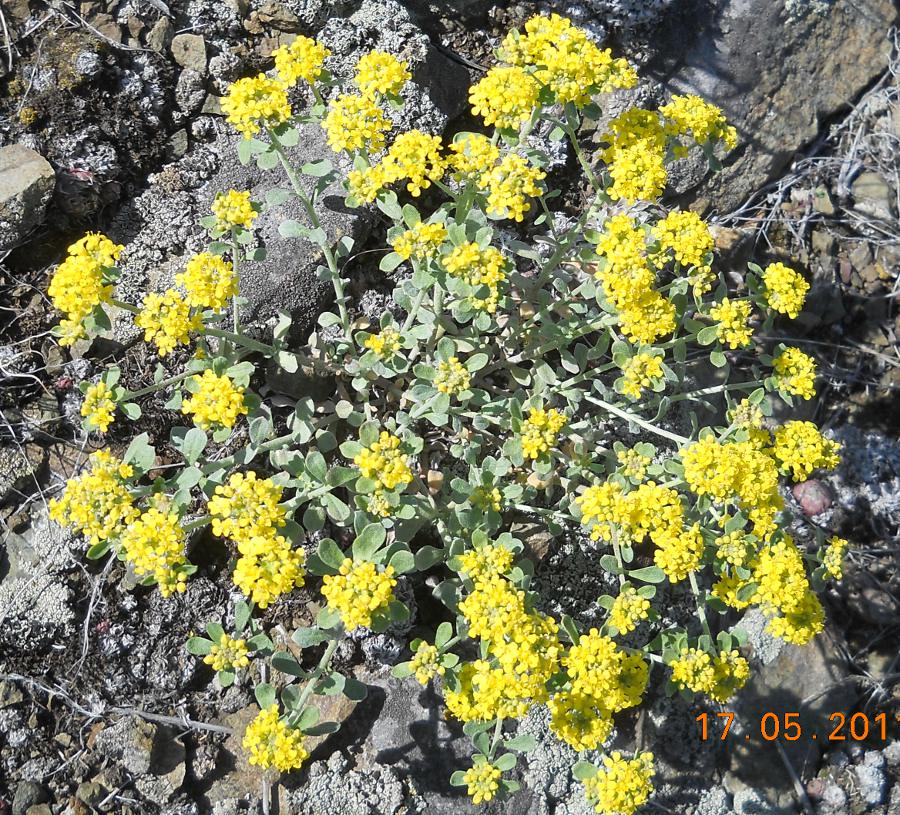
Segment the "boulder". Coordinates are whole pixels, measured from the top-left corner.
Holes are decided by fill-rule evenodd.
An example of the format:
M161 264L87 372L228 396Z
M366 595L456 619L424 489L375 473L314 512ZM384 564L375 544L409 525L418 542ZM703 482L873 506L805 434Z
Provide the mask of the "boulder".
M184 69L190 69L202 75L206 74L207 66L206 40L201 35L184 33L175 35L171 43L171 52L176 62Z
M739 146L726 158L722 172L707 178L699 161L691 177L682 181L682 190L723 213L734 208L787 167L794 154L817 136L823 121L851 103L887 66L892 46L887 34L898 13L892 0L867 0L863 8L854 0L835 0L831 5L793 2L787 10L784 2L769 0L718 0L712 13L701 2L687 3L685 11L657 33L658 55L645 69L674 94L697 94L721 107L739 133ZM808 7L804 14L795 13L800 6Z
M46 207L52 195L55 184L55 174L51 165L38 153L22 145L13 144L0 148L0 251L12 248L23 241L29 232L43 221Z

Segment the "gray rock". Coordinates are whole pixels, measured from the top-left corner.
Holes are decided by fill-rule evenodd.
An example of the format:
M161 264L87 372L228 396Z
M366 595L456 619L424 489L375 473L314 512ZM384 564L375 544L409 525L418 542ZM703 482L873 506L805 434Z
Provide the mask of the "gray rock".
M47 455L44 449L34 444L27 443L22 446L8 446L0 447L0 503L15 499L14 490L27 487L30 481L32 488L36 485L35 476L42 468L46 462Z
M885 773L885 758L880 751L870 750L865 753L862 763L854 768L857 781L857 788L860 796L867 806L871 808L882 803L887 791L887 779Z
M168 17L162 16L154 25L148 34L146 40L147 46L153 50L159 52L165 51L170 45L172 41L174 28Z
M90 806L97 806L106 796L106 791L102 784L95 781L87 782L87 781L79 784L76 790L76 798Z
M175 93L176 102L181 110L188 115L196 114L202 107L206 96L205 84L202 75L197 71L191 68L186 68L180 74L176 84Z
M879 219L892 219L895 192L880 174L876 172L867 171L860 174L851 185L851 190L855 203L854 208L860 212Z
M207 67L206 41L202 35L182 33L174 36L171 43L171 51L175 61L183 68L193 70L202 75L206 75Z
M32 807L46 802L50 800L49 794L45 787L33 781L22 781L16 788L12 803L12 815L26 815L26 812Z
M19 144L0 147L0 250L10 249L24 240L29 232L43 221L47 205L52 195L55 183L55 174L51 165L38 153Z
M730 122L737 127L740 145L728 158L722 172L707 180L699 173L681 189L691 186L691 196L728 212L786 167L794 153L818 134L820 123L852 101L887 64L891 48L887 33L898 12L891 0L869 0L863 10L855 0L835 0L824 14L807 14L801 20L786 18L783 4L766 0L723 0L712 14L699 1L692 12L683 15L683 24L668 25L655 37L661 54L649 64L649 73L665 78L664 84L671 93L696 93L723 108Z

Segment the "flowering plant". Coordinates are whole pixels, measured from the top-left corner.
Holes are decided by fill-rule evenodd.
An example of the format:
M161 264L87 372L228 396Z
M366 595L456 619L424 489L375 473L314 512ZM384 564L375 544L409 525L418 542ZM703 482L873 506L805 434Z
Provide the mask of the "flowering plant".
M62 343L108 327L107 304L127 309L161 357L194 342L198 353L175 374L158 367L155 384L135 393L120 387L115 369L85 388L85 427L106 433L117 412L134 420L143 395L165 389L189 422L170 433L184 466L150 481L156 454L146 434L135 438L121 460L101 451L52 506L53 517L87 536L91 558L113 551L165 595L183 591L193 569L185 554L186 538L205 529L233 545L233 581L243 595L230 624L216 620L187 646L216 670L221 684L262 676L261 659L274 670L274 682L255 682L260 712L243 737L254 764L287 772L308 759L305 738L332 732L338 724L319 721L312 695L341 693L363 700L366 686L331 667L337 645L354 628L388 631L411 615L398 590L428 576L450 619L435 626L432 640L413 640L410 659L394 667L395 676L440 683L447 709L474 743L473 765L450 778L479 804L516 791L510 774L533 740L514 734L514 722L535 706L547 706L553 734L579 752L604 748L619 713L640 704L652 674L665 679L668 691L726 700L750 674L740 629L727 626L736 609L759 605L774 635L802 645L822 629L824 612L814 590L839 573L845 540L804 551L788 534L781 484L836 465L839 448L808 421L772 422L772 403L812 397L816 363L797 348L771 347L764 335L777 314L798 315L809 287L801 275L780 263L750 269L736 290L714 271L714 242L707 225L695 212L663 208L668 163L699 147L712 161L738 138L718 108L694 96L677 96L658 110L630 109L609 121L598 156L588 156L577 137L583 117L597 118L604 95L635 85L635 71L562 17L532 18L503 41L496 65L471 90L472 109L492 131L459 133L450 141L415 130L393 135L390 113L410 75L405 63L378 51L360 59L352 91L341 90L327 70L328 49L304 36L275 52L275 73L238 80L222 104L228 119L243 135L239 156L266 170L281 166L308 219L280 223L280 233L317 242L336 301L303 348L289 347L290 315L281 315L270 337L250 336L241 320L240 265L266 256L254 243L254 224L288 193L255 203L249 193L231 190L214 202L208 251L189 259L173 287L133 305L113 298L120 246L93 234L74 246L52 281L49 294L66 316L59 330ZM353 165L344 181L351 206L375 205L391 221L380 269L394 278L393 305L375 324L354 315L341 271L354 246L350 237L331 243L318 218L317 197L341 176L328 159L294 168L287 153L306 126L322 126L330 147ZM572 619L544 614L514 523L536 520L554 536L582 531L605 550L598 563L618 588L596 600L607 613L601 627L580 631ZM633 813L652 793L653 756L614 751L599 765L575 764L589 800L600 813ZM556 141L567 139L590 188L589 200L576 219L555 215L546 142L529 138L539 125ZM253 393L261 358L288 372L313 371L335 382L331 399L302 398L291 408ZM320 589L324 603L315 623L280 642L266 627L265 609L301 585ZM685 626L663 622L657 602L673 584L686 585L696 601L696 618ZM228 456L210 454L246 421L249 442ZM301 115L292 110L287 93L302 80L312 103ZM528 219L528 241L508 228Z

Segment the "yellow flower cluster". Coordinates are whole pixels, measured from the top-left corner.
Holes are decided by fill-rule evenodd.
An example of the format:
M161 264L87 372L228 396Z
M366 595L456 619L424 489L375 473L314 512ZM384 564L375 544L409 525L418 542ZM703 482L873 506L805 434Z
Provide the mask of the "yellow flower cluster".
M406 179L407 183L406 188L413 197L418 197L423 189L428 189L433 182L441 179L445 170L445 161L441 154L442 141L440 136L426 134L419 130L413 129L397 136L380 165L382 173L382 186Z
M455 356L446 361L439 362L435 376L435 388L440 392L450 395L456 395L468 389L470 385L471 375L464 365Z
M416 260L424 260L435 255L446 239L448 234L445 226L441 223L427 223L420 221L411 228L405 231L392 242L392 249L405 260L412 258Z
M643 480L646 473L646 468L651 462L651 458L641 453L636 449L626 449L617 454L618 462L622 469L622 473L627 477L638 481Z
M248 409L244 402L244 387L236 386L226 374L216 375L211 369L203 370L202 375L193 377L192 381L196 386L197 390L182 402L182 413L189 415L193 414L195 424L203 430L215 426L232 428L240 415L247 415Z
M605 260L605 265L594 274L602 285L606 296L618 311L622 329L632 342L648 344L667 334L671 334L675 328L675 310L673 305L653 288L655 277L646 254L647 236L645 229L627 215L616 215L607 220L597 248L598 255Z
M393 590L397 583L392 566L382 567L368 561L355 561L349 557L344 559L337 575L324 575L321 591L330 609L339 612L346 630L351 631L359 627L371 627L372 617L387 610L389 604L394 598Z
M736 501L741 508L746 510L754 524L754 531L760 538L767 538L774 530L774 518L783 505L778 489L778 470L772 458L750 441L721 444L711 436L707 436L682 451L685 479L693 491L699 496L708 495L718 502Z
M745 567L753 553L751 542L742 531L734 531L716 538L715 542L717 559L734 567Z
M815 394L816 363L812 358L796 347L788 347L772 361L778 389L792 395L796 395L806 400L813 398Z
M810 287L808 282L798 273L779 262L768 265L763 273L763 282L765 289L765 298L768 306L777 312L788 315L792 319L797 317L804 304L806 295Z
M610 121L604 140L609 145L599 154L606 165L613 183L606 191L613 200L623 199L630 203L640 200L655 200L663 193L667 182L667 174L664 163L667 139L665 130L656 112L631 108Z
M483 510L492 509L499 512L501 508L502 496L500 490L495 487L478 486L472 489L469 498L473 505Z
M651 536L657 548L654 554L654 562L666 575L670 582L675 583L687 578L689 574L699 568L704 550L704 541L698 525L680 530L674 527L661 530Z
M372 51L362 56L357 62L354 82L362 95L368 98L375 98L376 94L397 96L406 83L412 76L405 61L401 61L391 54L377 51Z
M260 479L254 471L244 473L233 473L227 483L217 486L207 505L207 511L212 518L211 524L214 535L230 538L239 543L248 542L256 538L274 538L277 530L285 524L287 517L286 509L280 503L283 489L270 479Z
M526 158L514 153L509 153L499 163L480 177L480 185L488 189L487 212L489 216L500 218L510 218L520 223L532 206L527 199L541 194L541 189L537 183L547 175L538 168L533 166Z
M138 577L151 576L157 581L162 597L168 597L174 592L184 592L186 588L186 576L182 567L186 564L185 551L185 535L177 514L164 511L156 507L152 507L130 523L121 536L121 544L126 557L133 563L135 573Z
M449 164L454 169L454 179L459 180L469 177L479 177L490 171L500 158L500 150L488 137L477 133L465 133L456 138L450 146Z
M725 702L744 685L749 675L749 662L735 650L728 651L722 650L714 657L703 651L693 648L688 648L669 664L672 671L672 681L681 689L688 689L696 693L705 693L717 701Z
M162 294L151 292L145 296L142 309L135 317L135 324L144 331L145 342L154 342L160 356L165 356L172 352L178 345L187 345L190 341L190 332L201 330L202 324L200 316L196 314L192 315L189 302L175 289L168 289Z
M546 703L551 716L550 729L559 739L578 751L598 748L608 739L613 727L613 720L609 711L600 700L588 695L566 691L559 691Z
M626 634L635 629L640 622L649 616L650 606L649 600L641 597L633 586L627 585L621 589L619 594L615 599L611 608L608 621L611 626L615 627L620 634Z
M289 541L281 535L269 534L237 540L237 546L240 556L236 562L232 578L233 582L250 600L263 609L280 596L304 585L305 579L304 563L306 554L300 549L294 549Z
M610 637L602 635L594 628L580 636L577 644L572 646L562 661L571 682L572 691L576 694L592 697L597 707L601 707L612 713L636 706L640 702L648 681L649 669L647 664L638 653L630 654L618 647Z
M556 673L559 663L558 628L553 620L527 608L525 594L500 575L493 574L475 582L474 590L458 606L469 625L469 635L482 639L482 651L486 656L462 667L458 675L459 688L445 692L445 701L451 714L462 721L487 721L498 718L517 718L523 716L533 704L544 702L548 699L546 683Z
M550 88L557 101L581 107L589 103L593 94L634 87L637 81L636 71L623 59L613 59L609 50L602 50L589 38L584 30L572 25L571 21L556 14L548 16L535 16L526 22L524 35L514 31L508 34L499 51L500 59L514 66L535 66L534 76L541 84Z
M272 55L274 59L276 71L283 84L288 87L293 87L301 79L312 85L318 78L322 72L325 59L332 54L330 50L316 40L303 36L298 36L289 44L283 45L273 51Z
M469 99L473 115L482 117L486 126L494 125L501 129L518 130L531 116L538 103L540 86L533 76L521 67L498 65L488 70L485 76L469 89Z
M467 786L467 793L472 799L473 804L478 804L492 800L499 788L499 782L502 775L501 770L485 760L476 763L464 773L463 779Z
M772 452L779 465L782 472L789 473L795 482L805 480L817 469L834 469L840 462L839 452L841 445L824 437L812 422L804 421L790 421L775 431Z
M661 106L660 112L666 119L667 128L672 134L680 136L690 134L696 143L701 145L722 141L728 149L734 149L737 145L737 133L734 127L729 125L721 109L696 95L675 95L670 103Z
M245 639L233 638L223 631L218 641L211 646L210 653L205 656L203 661L217 671L240 669L249 665L249 653Z
M330 147L336 152L346 151L351 153L363 150L371 153L382 149L385 143L384 134L391 129L391 122L384 115L380 107L371 98L350 94L344 94L331 101L322 123Z
M232 264L220 257L207 252L191 256L185 267L185 272L176 276L175 281L186 289L186 302L193 307L220 311L226 308L231 298L237 295L237 280Z
M661 357L648 353L641 352L628 359L623 368L623 376L622 392L634 399L639 399L643 389L652 387L664 374Z
M400 350L402 346L402 338L400 333L397 329L390 327L386 327L377 334L371 335L364 341L364 347L372 351L382 358L389 358Z
M84 395L84 399L80 411L81 415L85 417L87 426L105 433L114 420L115 402L112 396L112 391L105 382L99 381L88 388Z
M413 476L405 454L401 449L402 440L386 431L381 431L379 439L354 457L354 464L359 467L362 476L377 482L377 490L387 490L402 489L412 481Z
M436 676L444 676L446 669L440 663L438 649L433 645L423 641L419 645L411 660L410 665L416 679L421 685L426 686L430 680Z
M733 300L724 296L718 303L710 308L710 317L718 323L716 336L719 341L732 349L744 347L750 343L753 333L752 329L748 323L751 313L751 304L744 300Z
M828 545L822 557L822 564L824 568L826 576L836 580L840 580L843 574L843 560L846 552L849 547L849 541L840 537L834 536L829 539Z
M477 291L470 299L474 308L494 313L499 302L499 287L506 279L506 270L507 262L500 250L490 245L483 249L475 242L465 242L455 247L443 260L443 264L448 273L463 280ZM487 295L483 297L479 296L480 289L487 289Z
M567 417L555 409L545 410L541 408L532 408L524 422L521 431L521 441L524 458L535 460L545 455L557 445L559 434L568 421Z
M61 345L70 345L85 335L83 321L99 305L110 300L114 286L104 283L104 270L114 266L124 246L115 244L102 234L88 233L85 237L69 246L67 256L54 273L48 289L48 294L55 308L66 315L59 327Z
M238 191L231 189L226 192L217 194L211 206L212 212L216 219L216 228L226 231L239 226L249 230L258 215L251 201L250 193L246 191Z
M243 738L243 746L250 754L249 763L264 769L275 768L283 773L300 767L310 756L304 745L303 735L299 730L292 728L280 718L277 703L262 710L246 728Z
M653 790L651 779L655 772L653 768L653 755L648 752L642 752L633 759L625 759L619 750L603 758L604 768L595 775L587 779L583 783L588 801L594 806L596 812L606 815L633 815L649 798Z
M707 225L699 215L692 211L673 210L653 227L653 235L659 242L662 250L672 252L677 263L682 266L693 267L708 266L707 257L714 249L714 241Z
M101 450L90 456L90 470L67 481L65 490L61 498L50 500L49 513L51 519L84 535L93 544L116 539L128 524L138 516L126 483L134 474L132 467L116 458L106 451Z
M461 572L474 582L482 582L494 575L505 575L511 568L514 561L514 556L512 551L499 544L493 544L482 547L478 547L468 550L459 556Z
M273 128L289 120L293 116L284 84L280 80L267 78L265 74L261 73L256 76L239 79L230 86L227 93L221 100L221 108L230 124L247 139L254 137L263 128Z
M796 645L806 644L823 629L824 621L824 611L818 599L811 589L806 574L802 556L791 538L785 535L782 539L763 548L754 566L752 580L758 585L753 599L770 619L767 629L774 635Z

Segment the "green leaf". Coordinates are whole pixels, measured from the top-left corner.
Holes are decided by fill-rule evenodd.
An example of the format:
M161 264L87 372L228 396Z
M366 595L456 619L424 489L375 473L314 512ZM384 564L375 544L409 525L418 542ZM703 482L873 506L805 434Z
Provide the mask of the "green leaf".
M326 538L319 542L317 549L317 553L320 559L327 565L335 570L339 569L345 558L344 554L332 538Z
M392 566L397 574L404 574L416 570L416 562L415 558L411 552L407 550L402 550L397 552L390 558L389 565Z
M327 632L317 628L310 628L302 627L296 629L291 636L292 640L302 649L312 647L328 640L329 636Z
M628 573L630 578L647 583L651 583L655 584L665 582L666 576L662 569L657 566L650 566L641 569L633 570Z
M727 366L727 359L724 353L720 351L713 351L710 355L710 361L713 366L717 368L721 368Z
M303 710L297 721L296 727L303 732L307 732L309 728L315 726L318 721L320 714L318 708L313 705L307 705Z
M528 734L524 734L503 742L504 749L513 750L519 752L526 753L534 749L537 744L536 739L532 736Z
M322 695L331 696L342 693L346 682L346 677L342 674L338 672L333 672L322 677L319 681L316 692Z
M142 414L141 408L138 404L131 402L127 402L119 405L119 407L127 418L134 421L140 418Z
M367 686L352 677L346 677L345 680L343 692L346 697L352 701L358 702L364 700L368 694Z
M257 702L260 708L264 709L270 707L276 703L276 691L273 685L266 683L261 683L255 687L254 694Z
M382 257L379 263L379 269L384 272L388 273L392 272L404 262L402 257L395 252L390 252Z
M155 449L149 444L149 435L145 432L134 438L127 449L124 456L124 462L132 464L139 472L145 472L152 468L155 461L156 455Z
M340 728L339 722L329 721L327 722L322 722L310 727L304 731L306 735L313 736L328 735L338 731Z
M186 461L192 465L196 463L206 447L208 439L206 433L200 428L195 427L188 430L181 442L181 452Z
M396 678L401 679L407 678L413 674L413 670L411 666L411 662L407 661L394 665L391 670L391 675Z
M505 753L497 758L494 762L494 766L501 770L501 772L507 772L511 770L516 766L517 760L516 756L512 753Z
M308 674L292 654L281 651L275 653L271 658L271 664L273 668L289 675L302 678Z
M452 773L450 779L450 785L458 787L466 786L467 784L465 777L465 772L461 770L457 770Z
M442 622L438 627L435 634L435 646L440 649L452 638L453 632L453 626L448 622Z
M622 570L615 556L607 554L601 557L600 562L600 566L608 572L615 575L621 574Z
M210 654L213 644L210 640L203 637L199 637L195 636L188 639L185 646L189 653L199 656Z
M598 768L589 762L583 761L577 761L572 767L572 773L575 778L580 781L586 780L597 774Z
M87 549L86 557L91 560L96 560L101 558L108 553L111 547L111 542L108 540L103 540L93 544Z
M242 633L250 620L251 614L250 606L245 601L238 601L235 606L235 632L238 634Z
M361 561L371 560L373 556L384 543L386 536L386 532L383 526L379 523L373 523L365 526L354 541L351 549L354 560Z
M707 326L699 331L697 335L697 342L701 345L705 346L713 344L717 340L718 334L718 326Z
M327 158L319 161L307 163L301 166L300 171L304 174L313 177L322 177L333 171L333 165Z

